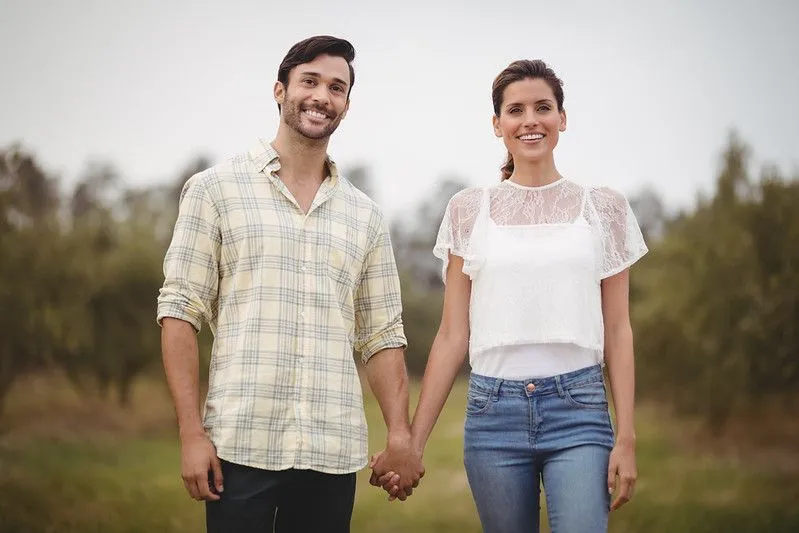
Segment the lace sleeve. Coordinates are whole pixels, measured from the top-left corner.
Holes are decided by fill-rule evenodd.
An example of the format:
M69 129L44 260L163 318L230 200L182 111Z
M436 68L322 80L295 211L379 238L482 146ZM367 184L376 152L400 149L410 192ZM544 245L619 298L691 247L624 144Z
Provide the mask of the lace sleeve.
M600 234L602 252L599 262L599 270L601 280L619 273L632 265L648 252L648 248L645 242L636 218L628 201L624 195L610 188L596 188L591 191L591 201L596 212Z
M448 266L450 253L464 259L463 272L472 278L479 267L475 256L474 249L473 235L481 204L482 190L478 188L470 188L459 192L452 197L448 203L440 226L433 252L434 256L442 261L442 280L446 281L446 271Z

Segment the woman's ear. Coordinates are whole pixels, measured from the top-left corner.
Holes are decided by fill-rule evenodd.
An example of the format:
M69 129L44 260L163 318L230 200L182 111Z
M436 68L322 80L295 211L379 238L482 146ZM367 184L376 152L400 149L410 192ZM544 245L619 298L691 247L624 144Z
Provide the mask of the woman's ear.
M492 123L494 131L496 137L502 137L502 134L500 126L499 117L493 114L492 119Z

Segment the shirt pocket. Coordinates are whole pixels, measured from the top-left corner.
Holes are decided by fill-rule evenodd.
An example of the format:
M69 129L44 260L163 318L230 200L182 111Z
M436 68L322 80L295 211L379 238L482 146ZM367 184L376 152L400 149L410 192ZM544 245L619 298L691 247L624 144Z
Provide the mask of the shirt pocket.
M363 265L363 259L357 244L341 238L331 236L326 256L322 258L326 263L327 273L328 277L338 286L352 291L359 276Z

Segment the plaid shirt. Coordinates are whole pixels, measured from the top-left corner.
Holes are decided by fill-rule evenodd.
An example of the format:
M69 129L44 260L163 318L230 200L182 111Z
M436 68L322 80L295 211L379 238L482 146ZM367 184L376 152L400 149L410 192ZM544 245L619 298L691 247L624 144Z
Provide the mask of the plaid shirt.
M352 350L360 352L363 363L382 349L405 346L398 274L386 224L378 206L339 175L334 163L328 158L329 176L323 181L306 215L276 173L280 166L276 150L261 141L253 150L191 177L184 186L173 237L164 261L165 280L158 299L158 319L172 317L187 321L198 331L205 320L214 334L208 391L202 421L221 458L231 462L271 470L312 469L328 473L349 473L364 467L367 461L367 429L361 387Z

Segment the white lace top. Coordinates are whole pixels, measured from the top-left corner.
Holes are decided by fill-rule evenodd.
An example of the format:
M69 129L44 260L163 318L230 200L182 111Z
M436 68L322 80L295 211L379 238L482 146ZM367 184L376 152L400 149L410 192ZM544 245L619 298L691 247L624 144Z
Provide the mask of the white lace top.
M449 200L433 252L443 263L444 278L450 253L464 258L463 270L472 280L470 308L470 356L473 362L476 355L498 347L566 343L602 354L604 345L604 327L602 313L600 281L629 267L648 251L636 219L626 198L610 188L585 187L564 178L545 186L526 187L507 180L486 188L468 188L457 193Z

